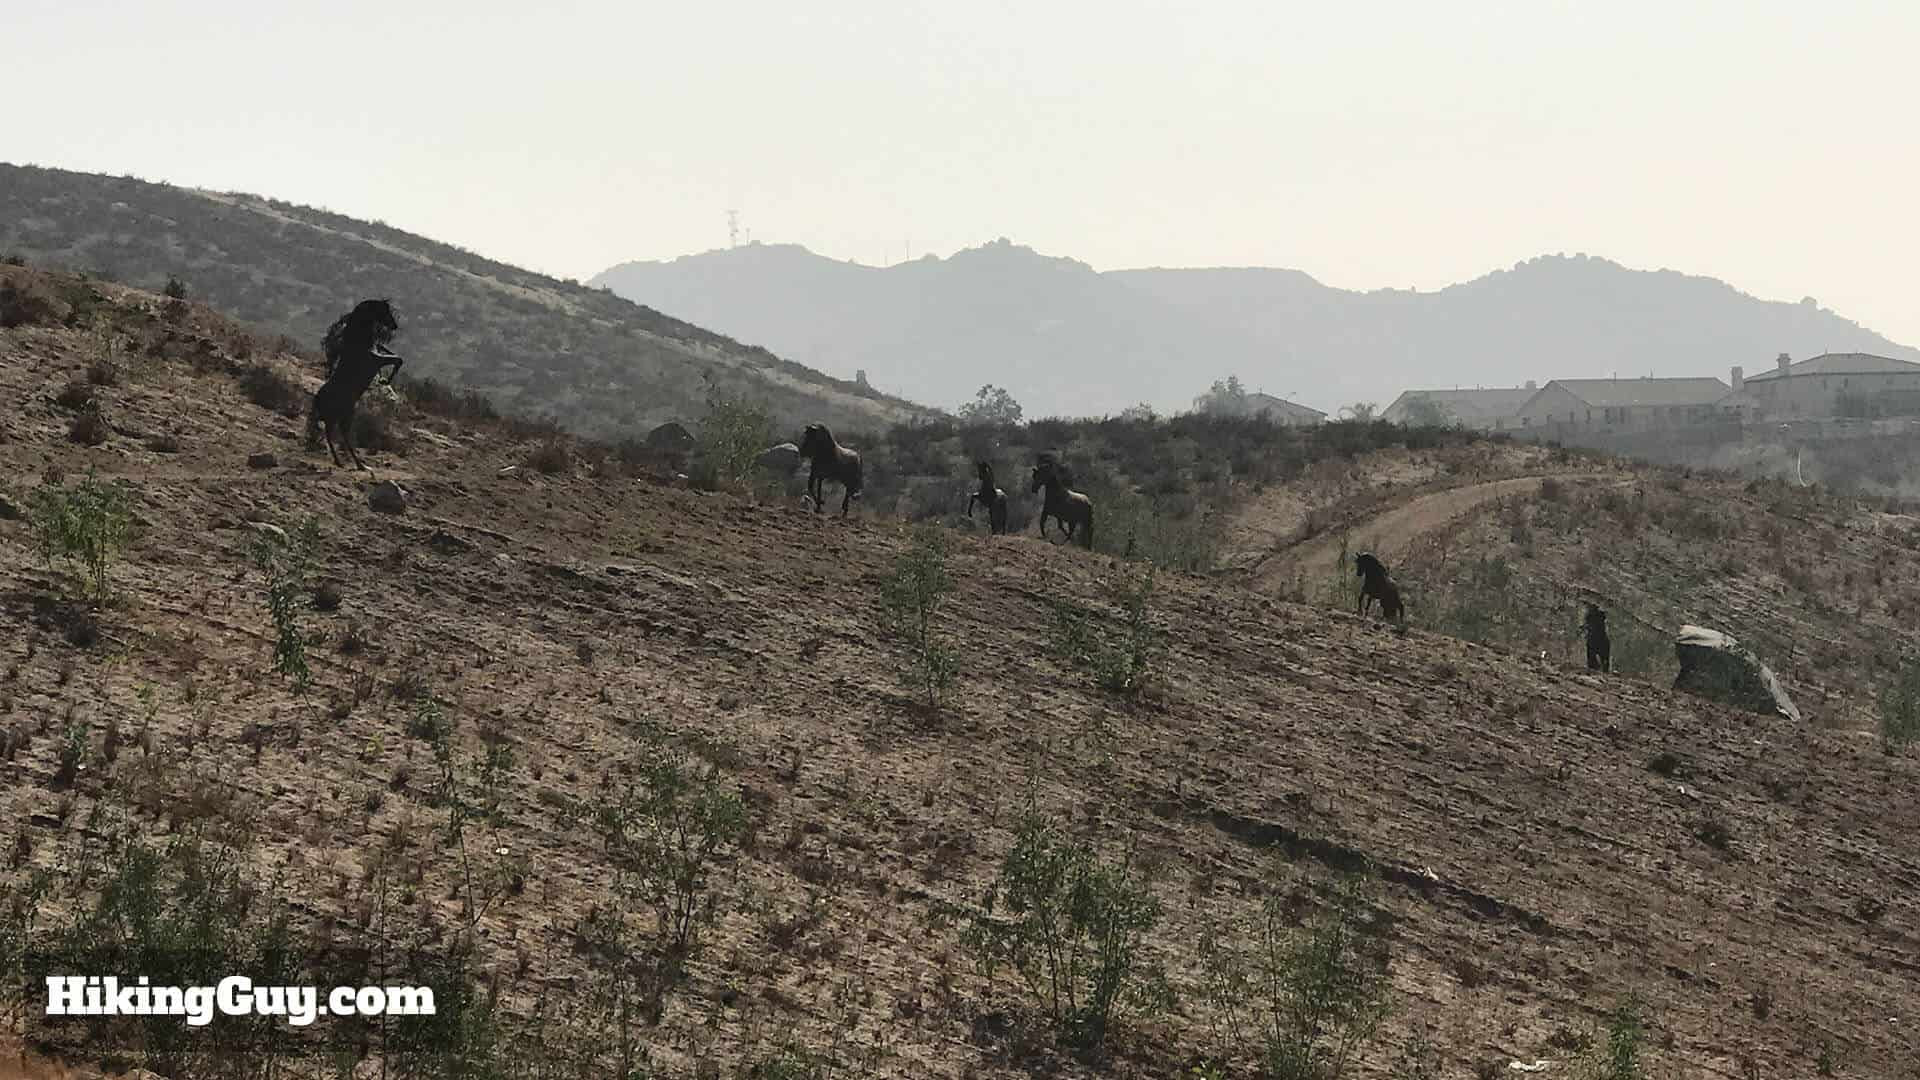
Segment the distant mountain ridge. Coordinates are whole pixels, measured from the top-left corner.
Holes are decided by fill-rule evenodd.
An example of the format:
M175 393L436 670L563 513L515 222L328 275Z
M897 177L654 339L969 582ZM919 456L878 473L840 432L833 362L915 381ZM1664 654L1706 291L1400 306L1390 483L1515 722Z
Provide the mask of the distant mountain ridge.
M94 272L157 291L172 275L187 284L191 294L260 327L285 333L310 350L332 319L366 296L394 297L404 331L395 348L407 357L407 373L436 377L482 391L506 411L551 417L582 433L615 438L641 434L665 420L694 421L704 414L707 383L766 402L786 428L817 419L857 431L929 414L920 406L838 379L598 289L533 273L394 228L253 195L215 193L123 178L0 163L0 255L19 255L36 264Z
M1783 352L1862 351L1920 361L1920 354L1808 301L1785 303L1760 300L1716 279L1667 271L1642 271L1590 256L1544 256L1433 292L1386 289L1361 292L1330 287L1299 270L1262 268L1096 270L1076 260L1045 256L1004 239L942 259L931 256L881 269L829 259L795 245L753 244L665 261L623 263L590 281L845 378L860 369L886 390L951 409L986 382L1008 388L1031 416L1115 413L1142 400L1164 410L1184 407L1215 379L1238 373L1247 386L1329 411L1359 400L1384 405L1405 388L1492 385L1611 375L1725 376L1735 363L1757 371Z

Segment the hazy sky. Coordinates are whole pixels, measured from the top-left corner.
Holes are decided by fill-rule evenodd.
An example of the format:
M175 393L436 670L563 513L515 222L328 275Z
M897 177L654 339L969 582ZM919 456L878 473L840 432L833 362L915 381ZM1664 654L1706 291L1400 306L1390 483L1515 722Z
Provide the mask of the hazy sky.
M619 260L668 257L725 245L728 207L754 235L868 263L976 245L999 235L1100 267L1266 265L1300 268L1335 286L1434 288L1545 252L1581 252L1717 276L1768 299L1808 296L1903 342L1920 344L1920 138L1915 135L1920 3L1792 0L1419 3L831 0L827 3L335 2L299 5L221 0L144 4L57 0L0 0L0 52L9 75L0 159L266 194L386 222L552 274L585 278Z

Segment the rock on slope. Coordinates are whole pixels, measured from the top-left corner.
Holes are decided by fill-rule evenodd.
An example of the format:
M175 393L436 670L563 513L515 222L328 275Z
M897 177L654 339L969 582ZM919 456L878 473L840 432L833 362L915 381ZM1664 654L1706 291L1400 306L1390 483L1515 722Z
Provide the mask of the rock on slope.
M1103 589L1126 565L1026 538L955 537L955 594L939 620L967 668L946 709L927 716L895 680L903 653L884 625L875 587L907 542L888 521L832 518L576 471L521 470L528 449L502 431L414 416L411 450L378 471L412 492L404 515L369 510L363 475L331 469L221 373L237 340L208 323L168 332L153 297L102 287L101 324L174 347L128 349L116 384L96 388L112 431L94 448L68 441L71 414L53 399L92 362L101 336L38 323L0 331L2 488L22 499L50 468L129 483L137 526L91 648L70 643L72 583L43 568L23 521L0 522L0 711L16 736L0 769L0 818L17 830L9 886L40 868L69 875L90 836L173 836L196 828L243 851L245 871L306 936L377 925L422 943L467 940L509 1018L548 1003L533 1052L554 1056L614 964L593 945L609 927L611 866L580 813L629 788L646 733L691 743L745 796L757 838L713 877L718 922L644 1038L662 1067L748 1066L795 1044L833 1055L850 1074L895 1076L1175 1075L1215 1051L1193 945L1211 919L1254 911L1275 850L1319 882L1364 860L1379 870L1371 928L1388 946L1396 1011L1360 1071L1383 1076L1398 1037L1419 1030L1439 1045L1447 1076L1565 1054L1573 1036L1629 991L1648 1002L1651 1057L1678 1076L1809 1075L1823 1047L1853 1075L1890 1076L1909 1066L1920 981L1920 767L1854 738L1718 708L1631 680L1607 678L1166 574L1152 602L1168 646L1147 695L1121 700L1050 656L1050 599L1068 598L1114 619ZM1149 939L1182 1003L1118 1028L1108 1060L1081 1062L1032 1038L1018 984L976 974L952 918L980 900L1027 790L1072 830L1154 864L1164 917ZM302 612L316 685L303 695L271 670L274 637L246 520L297 528L312 515L337 608ZM495 817L475 817L454 847L422 724L450 722L458 767L510 747ZM93 766L63 784L59 747L77 730ZM146 434L177 426L179 453L148 450ZM281 465L250 470L245 456L272 447ZM1648 769L1663 754L1687 764L1682 777ZM116 761L99 752L111 724L122 733ZM625 931L650 940L652 919L633 913Z

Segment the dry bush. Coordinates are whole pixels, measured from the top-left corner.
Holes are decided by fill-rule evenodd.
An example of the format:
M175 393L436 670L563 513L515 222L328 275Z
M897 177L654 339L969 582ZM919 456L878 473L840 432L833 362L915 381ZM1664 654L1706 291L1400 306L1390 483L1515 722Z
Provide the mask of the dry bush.
M243 393L252 403L286 417L295 418L301 415L307 403L307 395L291 379L268 365L254 364L243 370L237 380Z

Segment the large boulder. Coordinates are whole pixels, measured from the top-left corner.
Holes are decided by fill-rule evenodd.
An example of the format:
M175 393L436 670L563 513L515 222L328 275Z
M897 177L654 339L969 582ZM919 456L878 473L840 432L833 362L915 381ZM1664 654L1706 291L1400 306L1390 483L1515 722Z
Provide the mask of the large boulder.
M1753 653L1729 635L1710 629L1688 625L1681 627L1676 638L1676 649L1680 670L1673 685L1676 689L1750 711L1775 714L1798 722L1801 715L1777 678Z
M406 512L409 493L397 483L389 480L379 482L370 488L368 492L369 507L376 512L398 514Z
M756 459L756 465L768 470L790 474L798 470L802 460L798 446L790 442L776 445L762 452Z
M690 453L696 448L697 440L684 426L676 422L667 422L653 429L646 437L645 444L648 449L673 453Z

